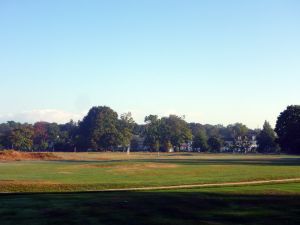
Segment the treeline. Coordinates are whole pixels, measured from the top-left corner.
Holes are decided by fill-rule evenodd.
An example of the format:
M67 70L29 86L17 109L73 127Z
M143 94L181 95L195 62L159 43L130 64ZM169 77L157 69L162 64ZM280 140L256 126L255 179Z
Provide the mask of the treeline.
M65 124L38 122L34 124L20 123L12 121L0 124L0 149L12 149L26 151L108 151L120 150L127 151L131 150L138 151L144 150L151 151L200 151L221 152L243 152L256 151L265 153L278 152L281 150L291 153L300 153L300 106L289 106L285 111L280 114L274 131L268 122L265 122L262 130L259 129L253 130L240 123L225 126L221 125L204 125L197 123L187 123L184 117L173 115L160 118L156 115L150 115L145 117L145 124L137 124L133 119L130 112L119 115L109 107L103 106L91 108L87 115L80 121L77 122L71 121Z

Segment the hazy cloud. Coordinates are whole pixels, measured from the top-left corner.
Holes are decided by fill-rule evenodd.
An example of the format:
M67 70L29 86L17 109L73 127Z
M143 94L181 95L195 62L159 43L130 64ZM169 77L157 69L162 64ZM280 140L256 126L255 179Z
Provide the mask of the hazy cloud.
M24 122L33 123L37 121L55 122L60 123L65 123L71 120L72 119L75 121L82 119L86 112L78 113L74 113L61 110L53 109L37 109L35 110L25 111L17 113L5 114L0 114L0 121L3 122L10 121L8 120L13 120L19 122Z

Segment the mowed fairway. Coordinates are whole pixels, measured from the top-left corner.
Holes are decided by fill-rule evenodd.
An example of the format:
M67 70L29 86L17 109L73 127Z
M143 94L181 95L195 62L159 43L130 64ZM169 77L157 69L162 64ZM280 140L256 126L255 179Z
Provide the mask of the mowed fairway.
M177 185L222 183L231 182L300 178L300 158L293 156L235 155L207 154L161 154L158 157L156 154L144 153L126 155L125 153L56 153L62 160L50 161L6 161L0 163L0 192L47 192L70 191L91 191L120 188L149 187L159 187Z

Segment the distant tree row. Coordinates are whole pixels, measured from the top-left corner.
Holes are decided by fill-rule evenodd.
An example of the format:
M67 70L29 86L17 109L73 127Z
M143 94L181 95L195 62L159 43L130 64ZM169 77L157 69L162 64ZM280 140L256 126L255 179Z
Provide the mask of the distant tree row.
M98 151L115 150L138 150L161 151L176 151L185 150L219 152L222 151L244 151L250 147L253 137L256 137L258 146L255 151L263 153L269 153L278 152L282 150L289 153L300 153L300 106L288 106L286 110L279 115L276 126L275 132L266 120L261 131L260 129L253 130L240 123L233 124L228 126L193 123L187 123L184 117L173 115L160 118L156 115L150 115L145 117L145 124L139 124L135 123L130 113L125 113L119 116L115 111L108 107L104 106L92 107L82 121L77 122L71 121L65 124L61 124L44 122L38 122L34 124L21 123L10 121L6 123L0 124L0 149L13 149L27 151L83 151L94 150Z

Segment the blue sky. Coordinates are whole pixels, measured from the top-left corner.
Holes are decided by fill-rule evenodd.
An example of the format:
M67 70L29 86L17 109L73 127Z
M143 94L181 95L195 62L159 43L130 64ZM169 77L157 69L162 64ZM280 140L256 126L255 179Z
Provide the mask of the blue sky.
M274 124L279 113L289 104L299 104L300 62L300 2L296 0L219 1L213 0L202 1L198 0L147 0L123 1L119 0L101 1L69 1L65 0L37 1L0 0L0 64L1 94L0 121L11 119L30 122L38 120L65 122L71 118L80 119L92 105L108 105L119 113L131 111L136 121L141 123L147 114L167 115L172 114L185 115L188 121L225 125L236 122L242 122L252 128L260 127L265 119Z

